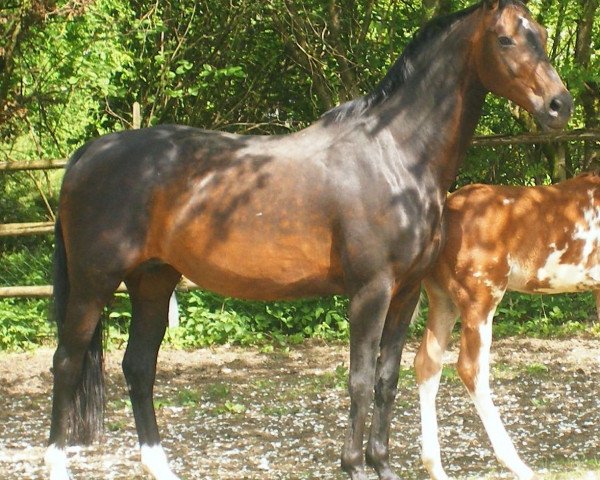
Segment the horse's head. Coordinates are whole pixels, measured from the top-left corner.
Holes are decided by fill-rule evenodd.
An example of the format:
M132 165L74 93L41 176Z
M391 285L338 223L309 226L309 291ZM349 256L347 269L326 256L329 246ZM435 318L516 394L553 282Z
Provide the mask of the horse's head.
M478 76L486 89L498 95L508 98L534 115L543 128L561 128L565 126L573 110L573 100L557 73L550 63L546 53L547 34L544 28L535 21L525 6L517 0L484 0L481 9L482 20L473 47Z

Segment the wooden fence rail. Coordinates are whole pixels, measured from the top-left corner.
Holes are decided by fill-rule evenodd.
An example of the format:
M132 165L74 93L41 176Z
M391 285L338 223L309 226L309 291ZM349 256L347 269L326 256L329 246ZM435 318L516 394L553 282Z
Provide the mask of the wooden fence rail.
M600 141L600 129L577 129L577 130L554 132L525 133L518 135L501 135L483 136L475 137L472 143L475 146L517 145L520 144L534 144L549 143L577 141L588 142Z
M25 161L4 161L0 162L0 172L9 172L29 170L43 170L60 169L66 166L68 159L57 159L55 160L47 160Z
M20 236L52 233L54 229L54 222L34 222L32 223L22 223L0 224L0 237L11 236Z
M51 285L40 285L38 286L22 286L0 287L0 298L13 298L17 297L26 298L46 298L52 296L53 288ZM192 290L197 290L199 287L188 279L183 278L176 288L176 292L188 292ZM124 283L121 283L116 291L120 293L127 292L127 289Z

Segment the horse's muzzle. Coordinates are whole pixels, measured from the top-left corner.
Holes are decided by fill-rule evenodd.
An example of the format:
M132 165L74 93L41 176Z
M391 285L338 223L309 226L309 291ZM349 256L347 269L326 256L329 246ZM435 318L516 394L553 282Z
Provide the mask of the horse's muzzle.
M541 125L545 130L550 129L563 129L568 122L573 112L574 104L572 96L568 91L565 90L557 95L552 97L546 104L543 112L537 115L537 119Z

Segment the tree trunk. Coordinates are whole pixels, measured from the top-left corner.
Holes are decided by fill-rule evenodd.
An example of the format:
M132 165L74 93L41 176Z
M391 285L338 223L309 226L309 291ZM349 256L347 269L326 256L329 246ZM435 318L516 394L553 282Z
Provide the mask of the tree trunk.
M581 16L578 21L577 30L577 35L575 49L575 63L582 72L589 72L592 48L593 23L597 13L599 5L599 0L580 0L581 12ZM600 84L589 79L584 80L584 88L580 99L584 112L586 128L597 128L600 124ZM583 164L584 168L598 161L600 157L600 146L597 142L593 143L589 142L585 144Z

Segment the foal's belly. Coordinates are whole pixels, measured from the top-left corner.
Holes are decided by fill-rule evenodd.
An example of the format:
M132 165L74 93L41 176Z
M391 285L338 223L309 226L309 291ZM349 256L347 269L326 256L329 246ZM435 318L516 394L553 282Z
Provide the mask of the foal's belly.
M595 257L595 262L583 257L580 261L569 261L563 258L564 251L555 250L543 258L537 258L533 260L509 258L510 273L508 279L508 289L528 293L563 293L593 290L600 288L600 265Z

